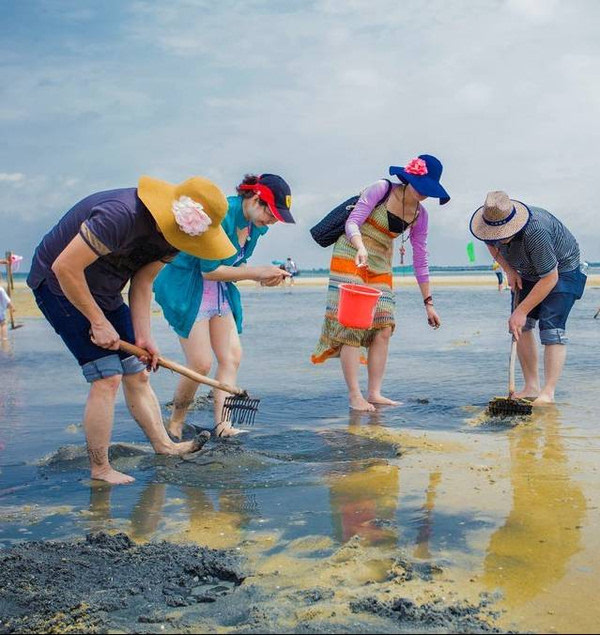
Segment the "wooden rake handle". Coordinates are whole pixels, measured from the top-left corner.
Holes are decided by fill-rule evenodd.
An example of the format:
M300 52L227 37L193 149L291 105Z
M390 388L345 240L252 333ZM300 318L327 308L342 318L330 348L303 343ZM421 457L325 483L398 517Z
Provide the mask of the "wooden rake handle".
M188 378L198 383L204 384L220 390L222 390L234 395L242 396L246 396L247 392L241 388L224 384L203 375L171 360L158 356L158 365ZM150 353L142 348L121 340L119 346L121 350L137 357L152 357Z

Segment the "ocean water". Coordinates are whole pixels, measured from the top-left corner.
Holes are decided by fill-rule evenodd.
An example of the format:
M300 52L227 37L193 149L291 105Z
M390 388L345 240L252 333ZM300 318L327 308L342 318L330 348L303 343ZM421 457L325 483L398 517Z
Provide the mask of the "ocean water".
M490 398L507 392L509 294L491 288L445 287L434 291L436 306L444 325L435 332L427 326L418 290L401 289L398 295L396 332L392 337L384 393L405 403L398 408L382 408L374 415L350 413L338 359L313 367L309 358L320 331L325 299L324 288L244 289L245 316L244 357L238 383L262 401L256 424L243 438L207 445L207 451L189 461L156 457L119 397L112 440L120 454L114 464L136 477L134 485L123 487L98 486L88 479L81 422L87 387L77 366L44 320L26 319L0 352L0 545L7 547L17 541L81 536L92 529L123 530L139 540L166 538L245 550L257 564L280 559L302 541L313 541L305 557L317 561L355 539L368 549L371 564L399 551L421 561L441 563L452 573L455 589L500 592L508 623L524 629L579 627L578 632L590 632L600 616L593 597L600 581L599 518L600 497L598 416L600 320L591 319L600 304L600 289L590 287L571 313L569 354L557 395L558 404L526 420L490 420L482 414ZM177 340L161 318L154 317L153 329L164 356L183 361ZM151 378L161 404L170 401L177 378L163 369ZM210 410L191 411L190 422L209 427ZM127 452L128 443L139 444L140 452ZM298 560L298 576L307 575Z

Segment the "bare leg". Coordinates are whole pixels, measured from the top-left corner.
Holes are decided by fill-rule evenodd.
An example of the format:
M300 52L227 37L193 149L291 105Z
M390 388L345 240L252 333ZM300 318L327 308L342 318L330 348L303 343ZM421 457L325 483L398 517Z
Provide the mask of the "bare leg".
M375 407L364 398L361 391L358 378L360 363L360 348L346 345L343 345L340 352L340 357L343 374L348 388L349 396L350 408L361 411L374 411Z
M185 355L187 366L203 375L208 375L211 367L212 357L209 330L209 319L195 323L188 338L179 338L182 349ZM172 436L181 439L183 427L188 409L193 400L198 387L197 383L185 377L180 377L173 399L173 408L169 424L169 432Z
M199 450L209 437L208 433L204 438L197 437L191 441L178 443L171 442L164 425L158 400L150 384L147 372L143 371L139 373L123 376L123 388L127 405L132 416L145 433L157 454L178 455L190 453Z
M386 327L377 333L368 351L368 401L373 404L392 405L400 405L401 402L392 400L383 396L381 393L382 384L388 355L389 342L392 331L391 327Z
M222 383L235 385L237 378L237 374L242 355L242 347L232 313L224 316L211 318L209 323L210 339L218 364L215 378ZM215 434L220 437L234 436L242 432L232 427L231 422L223 417L223 406L227 393L214 389L214 410Z
M8 338L7 324L6 321L0 321L0 339L3 340L7 340Z
M86 436L87 448L90 461L91 473L92 478L114 484L124 484L134 482L134 478L113 469L109 463L108 454L114 418L114 406L117 391L121 382L121 374L98 380L91 384L86 405L83 424Z
M535 398L539 395L540 387L538 364L538 359L537 344L533 330L522 332L517 345L517 351L524 378L525 384L522 390L514 394L514 398Z
M542 405L554 402L554 393L566 359L567 349L566 345L556 344L549 344L544 346L544 366L545 384L537 399L534 401L534 405Z

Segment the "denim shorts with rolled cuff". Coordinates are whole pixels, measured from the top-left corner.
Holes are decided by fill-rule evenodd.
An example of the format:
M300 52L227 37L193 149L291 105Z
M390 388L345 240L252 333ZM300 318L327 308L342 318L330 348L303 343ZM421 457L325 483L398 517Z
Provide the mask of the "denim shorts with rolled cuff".
M101 348L92 343L90 336L90 322L66 297L53 294L45 283L33 291L39 308L81 366L84 376L89 383L105 378L117 375L126 375L139 373L145 369L145 365L136 357L123 352ZM127 304L123 304L113 311L104 311L105 316L123 340L134 344L135 339L130 310Z
M568 338L566 334L566 322L575 301L582 297L587 278L578 268L574 271L559 273L559 280L554 288L542 302L529 312L523 331L529 331L535 328L536 322L539 321L540 337L542 345L564 345L568 343ZM523 279L522 283L523 287L519 294L521 302L529 294L537 282Z

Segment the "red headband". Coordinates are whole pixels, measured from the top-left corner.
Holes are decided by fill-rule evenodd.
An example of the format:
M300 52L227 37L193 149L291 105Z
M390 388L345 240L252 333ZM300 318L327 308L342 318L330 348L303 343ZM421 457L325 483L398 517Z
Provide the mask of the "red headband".
M262 200L267 204L271 212L278 221L284 222L276 206L273 191L264 184L256 183L258 184L240 185L237 189L244 190L249 190L257 193Z

